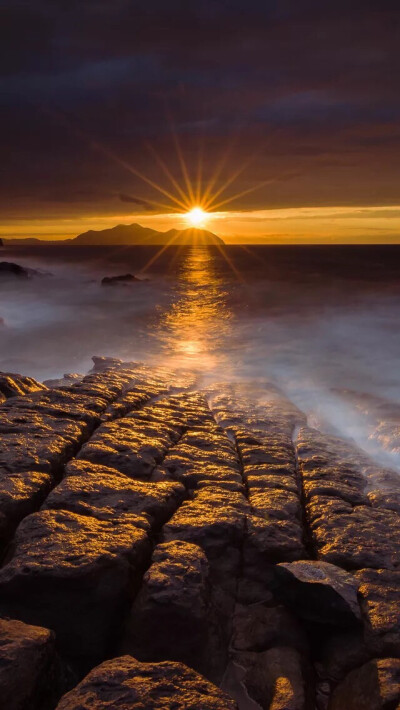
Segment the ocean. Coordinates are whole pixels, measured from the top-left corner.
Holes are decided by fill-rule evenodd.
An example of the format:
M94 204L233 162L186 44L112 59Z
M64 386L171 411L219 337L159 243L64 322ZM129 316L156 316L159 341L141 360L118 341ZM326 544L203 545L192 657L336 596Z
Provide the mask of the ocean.
M300 246L125 247L19 246L2 247L0 258L50 273L26 280L2 279L0 288L0 370L23 373L44 380L72 372L85 373L90 369L92 355L104 355L155 364L196 369L203 382L266 379L279 385L308 415L311 423L353 438L381 463L400 469L400 452L384 449L370 439L368 429L347 391L400 404L400 246ZM100 284L103 277L127 273L135 274L143 281L109 286Z

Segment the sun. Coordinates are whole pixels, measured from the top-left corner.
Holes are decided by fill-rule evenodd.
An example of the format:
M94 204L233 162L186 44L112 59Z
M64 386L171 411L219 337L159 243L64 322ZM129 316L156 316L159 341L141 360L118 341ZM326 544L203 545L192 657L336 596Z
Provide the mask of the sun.
M197 227L201 226L205 223L208 218L208 214L200 207L197 206L191 209L185 216L186 219L192 227Z

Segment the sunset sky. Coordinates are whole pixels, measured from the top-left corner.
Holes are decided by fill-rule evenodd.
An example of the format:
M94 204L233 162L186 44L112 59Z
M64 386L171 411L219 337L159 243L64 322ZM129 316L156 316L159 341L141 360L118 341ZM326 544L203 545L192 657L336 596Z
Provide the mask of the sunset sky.
M0 154L0 237L32 236L58 240L84 231L135 222L158 229L186 226L177 202L203 203L207 184L213 213L206 226L228 241L280 243L327 242L400 242L400 12L398 2L266 0L146 0L93 0L86 2L47 0L1 0L0 5Z

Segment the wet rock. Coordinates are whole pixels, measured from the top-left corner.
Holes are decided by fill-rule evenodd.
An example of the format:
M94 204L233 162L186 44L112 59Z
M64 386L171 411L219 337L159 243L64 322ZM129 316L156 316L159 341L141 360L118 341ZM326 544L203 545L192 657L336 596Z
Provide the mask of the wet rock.
M336 437L324 436L315 430L304 428L299 433L297 448L306 504L306 511L316 554L319 559L338 565L350 570L366 567L396 569L400 563L400 518L393 510L376 507L372 507L365 491L367 483L363 471L370 463L366 456L350 443Z
M370 502L373 507L381 508L394 511L400 515L400 494L398 490L373 490L368 493L368 498Z
M396 513L366 506L355 506L351 511L338 515L322 515L317 525L313 526L313 534L319 558L350 570L359 569L364 567L394 569L400 567L400 519Z
M0 694L2 707L6 710L50 710L61 693L61 684L60 669L55 650L55 638L53 633L47 629L28 625L16 620L0 619Z
M101 280L101 284L104 286L120 285L121 284L123 285L142 281L142 280L133 275L129 273L127 274L109 277L105 277Z
M282 563L276 566L275 571L278 597L283 600L294 609L296 614L309 621L343 627L358 625L361 621L361 613L357 598L358 583L354 576L335 566L324 562L307 560L288 563Z
M37 391L46 390L46 386L29 377L17 374L0 372L0 394L4 395L5 399L16 396L20 396Z
M152 399L167 394L169 388L161 384L155 384L147 382L144 384L138 384L131 388L115 401L110 404L102 416L102 421L107 421L118 417L122 417L128 413L141 407L146 404Z
M102 372L111 368L118 368L122 367L124 363L121 359L117 358L102 356L92 356L93 366L93 371L97 373Z
M64 387L83 380L84 376L83 374L73 373L65 373L62 378L44 380L43 384L50 388Z
M329 710L383 710L396 710L400 705L400 659L386 658L371 661L350 673L346 678L334 691L329 704Z
M52 476L46 472L25 471L27 472L16 473L0 474L0 543L4 544L10 537L18 523L26 516L38 509L48 493L52 484Z
M5 403L0 413L0 474L6 474L32 470L49 472L58 471L68 458L72 456L89 433L90 429L85 421L76 422L72 420L59 419L35 412L4 412Z
M359 585L360 601L365 623L365 642L374 655L400 656L400 571L393 571L381 569L364 569L354 573Z
M222 647L217 614L212 602L209 575L209 566L204 553L198 546L178 540L158 545L155 549L150 568L145 574L141 588L133 604L123 645L123 651L129 653L142 661L153 661L170 660L183 662L216 682L220 679L226 660Z
M303 544L303 533L300 523L294 520L273 519L269 520L253 515L248 515L246 523L246 533L243 550L243 571L244 577L250 580L259 582L269 588L272 577L271 565L281 562L299 560L308 557Z
M28 279L35 275L39 275L39 272L34 269L26 268L18 264L12 262L2 261L0 263L0 278L14 278L24 280Z
M301 524L302 511L301 510L300 500L297 492L273 488L267 488L262 490L258 489L250 489L249 494L249 502L255 514L269 521L274 519L291 520L296 520Z
M146 483L135 481L113 469L77 459L73 459L66 467L65 478L50 494L46 500L44 507L50 509L63 509L82 515L89 515L101 520L112 520L128 518L133 515L142 516L151 521L153 528L158 530L172 515L184 497L184 487L174 482Z
M354 505L367 503L367 499L365 494L366 480L362 473L362 466L359 452L342 439L326 436L314 429L302 428L299 433L297 441L297 450L304 489L308 499L315 495L322 495L335 496L347 501Z
M180 710L237 710L236 703L223 692L194 671L179 663L168 662L156 663L141 663L128 655L105 662L96 668L72 691L65 696L57 706L58 710L102 710L107 704L118 710L163 710L168 707Z
M112 522L59 510L45 510L31 515L24 519L18 528L9 558L0 572L0 609L3 614L52 629L56 632L57 644L63 653L74 660L82 667L104 656L112 639L118 630L122 615L129 601L133 586L139 582L139 574L148 559L150 547L146 532L134 525L135 517L130 525L125 517L123 524L116 520Z
M117 369L111 368L98 373L91 373L85 376L82 381L73 384L63 388L69 392L78 394L82 396L95 397L101 398L107 405L120 396L131 384L135 375L135 371L129 368L121 368Z
M280 645L294 648L301 652L307 652L308 645L303 631L295 617L284 606L270 606L260 603L247 606L239 604L236 605L233 623L233 630L231 646L234 651L246 651L261 652L273 647Z
M184 429L188 419L197 412L196 401L190 406L193 400L190 396L184 394L173 396L163 399L123 418L103 424L87 444L80 450L79 457L86 460L113 468L133 478L149 478L158 463L162 461L169 448L178 441Z
M207 488L195 492L192 500L184 502L171 519L163 528L164 541L181 540L195 544L202 548L206 554L210 565L211 577L212 582L233 594L239 572L241 557L241 548L245 531L246 511L247 502L241 494L227 490Z
M270 649L261 653L242 653L234 655L234 662L244 669L242 682L247 690L248 695L264 710L311 710L314 706L310 697L311 693L301 655L294 649L282 646Z
M113 468L133 478L149 478L157 463L161 461L167 450L179 436L179 430L165 423L151 422L142 420L138 417L127 417L103 424L91 439L82 449L79 454L79 458Z

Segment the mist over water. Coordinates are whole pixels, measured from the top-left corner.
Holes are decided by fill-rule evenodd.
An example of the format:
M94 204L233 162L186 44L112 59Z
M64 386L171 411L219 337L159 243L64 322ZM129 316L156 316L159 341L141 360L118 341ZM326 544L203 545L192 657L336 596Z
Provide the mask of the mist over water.
M0 370L19 372L44 380L71 372L87 373L94 354L198 370L205 382L265 378L279 385L308 416L310 424L351 437L382 465L400 469L400 453L386 449L372 439L365 419L349 397L342 393L346 389L400 403L400 328L399 248L393 247L225 247L222 251L215 247L182 247L163 249L160 254L155 247L104 248L57 247L3 248L0 259L48 271L53 275L32 278L26 281L4 280L0 283L0 316L6 325L0 325ZM104 287L100 282L103 276L129 272L150 279L141 283Z

